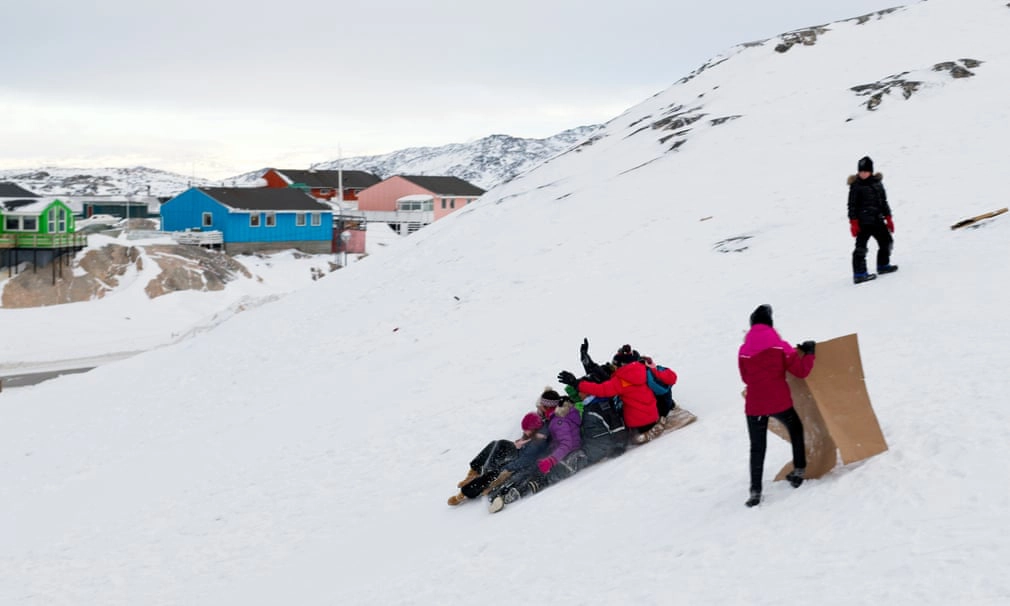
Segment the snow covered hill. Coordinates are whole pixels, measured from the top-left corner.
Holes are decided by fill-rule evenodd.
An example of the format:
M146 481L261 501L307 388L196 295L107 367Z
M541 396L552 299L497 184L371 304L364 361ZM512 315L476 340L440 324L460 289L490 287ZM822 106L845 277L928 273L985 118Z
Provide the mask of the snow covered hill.
M48 167L35 170L18 170L10 169L0 170L0 181L13 182L42 196L74 195L80 196L131 195L173 196L190 187L212 185L212 181L139 166L127 168L74 168Z
M398 174L455 176L487 189L503 183L584 141L599 129L599 125L573 128L544 139L519 138L507 135L491 135L472 142L451 144L435 147L408 148L381 155L352 157L315 164L313 168L321 170L363 170L385 178ZM228 180L239 184L251 183L263 175L265 168Z
M339 165L348 170L356 169L369 171L385 178L394 174L443 175L457 176L485 188L500 184L581 142L597 130L600 126L582 126L542 139L519 138L506 135L493 135L468 143L450 144L438 147L409 148L375 156L354 157L315 164L315 169L336 169ZM43 196L68 195L88 196L101 195L133 195L174 196L191 186L225 185L230 186L250 185L262 175L264 168L217 182L144 167L120 168L58 168L50 167L34 170L0 170L0 181L10 181Z
M1003 151L1010 134L1004 103L1010 78L1010 6L991 0L934 0L730 49L689 77L608 122L590 141L489 192L476 204L277 302L238 315L203 336L97 369L0 395L0 604L450 604L476 600L562 604L1004 604L1010 600L1007 576L1010 484L1008 378L1010 220L1004 215L973 228L950 230L957 219L1007 205ZM676 400L699 415L698 423L490 515L482 502L446 507L471 458L489 439L516 437L521 416L562 368L578 370L578 345L585 336L600 359L627 341L677 370ZM770 481L789 446L770 437L764 505L747 510L747 436L735 357L753 307L771 302L779 331L792 342L858 333L868 390L891 450L794 489ZM845 180L866 153L884 174L895 219L897 273L860 286L852 285Z

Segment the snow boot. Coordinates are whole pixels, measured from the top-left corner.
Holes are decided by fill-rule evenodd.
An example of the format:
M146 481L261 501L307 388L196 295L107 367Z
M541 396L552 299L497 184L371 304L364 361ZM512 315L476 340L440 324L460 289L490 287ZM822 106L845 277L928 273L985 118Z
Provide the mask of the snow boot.
M467 476L461 481L457 485L457 487L462 487L480 475L480 472L471 468L468 472Z
M498 512L502 510L505 505L503 497L500 495L492 499L489 505L489 512L493 514Z
M657 422L653 427L646 431L637 433L633 439L634 443L640 445L651 441L657 438L663 434L665 427L663 424Z
M785 477L789 482L793 488L798 488L804 481L805 472L805 468L796 468L788 473Z
M876 274L863 272L864 273L854 274L853 279L854 284L858 284L876 279L877 275Z
M482 495L487 496L491 492L497 488L502 485L511 477L512 474L513 473L507 470L503 470L488 486L482 493Z
M468 498L461 492L453 496L448 499L448 506L456 506L464 502Z
M761 500L761 492L758 490L750 490L750 498L744 503L748 508L753 507L759 504Z
M504 504L509 504L513 503L517 501L521 498L521 493L515 486L506 491L503 497ZM537 485L533 484L534 490L535 493L536 486Z
M884 266L877 266L877 274L884 274L896 272L898 270L898 266L889 264Z

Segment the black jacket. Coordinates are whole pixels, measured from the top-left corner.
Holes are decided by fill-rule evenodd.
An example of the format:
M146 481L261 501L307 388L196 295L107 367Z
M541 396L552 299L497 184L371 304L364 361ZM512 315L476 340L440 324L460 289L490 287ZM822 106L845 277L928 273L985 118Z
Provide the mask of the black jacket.
M883 221L884 217L891 216L891 211L887 201L886 192L882 183L882 173L877 173L864 180L853 174L848 179L849 188L848 205L848 218L858 220L860 225L870 225L877 224Z

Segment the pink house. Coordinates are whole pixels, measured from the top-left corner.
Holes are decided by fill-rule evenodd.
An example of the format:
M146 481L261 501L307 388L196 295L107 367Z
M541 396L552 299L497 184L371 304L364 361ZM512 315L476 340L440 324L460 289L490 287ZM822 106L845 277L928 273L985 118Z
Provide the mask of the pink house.
M362 190L358 194L358 210L367 212L428 211L433 212L433 220L437 220L469 204L484 194L484 190L460 178L451 176L418 176L396 175Z

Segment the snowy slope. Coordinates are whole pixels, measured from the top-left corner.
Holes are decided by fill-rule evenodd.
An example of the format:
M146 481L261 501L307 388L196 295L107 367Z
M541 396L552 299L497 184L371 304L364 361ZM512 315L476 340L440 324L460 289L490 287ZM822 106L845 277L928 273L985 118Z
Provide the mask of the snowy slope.
M932 0L890 13L824 26L813 44L775 51L782 39L734 48L695 75L610 121L592 142L490 192L479 202L282 301L238 315L206 335L102 368L0 395L0 604L445 604L488 599L513 603L782 604L1002 604L1010 600L1008 514L1007 394L1010 219L999 218L975 229L949 230L956 219L1007 205L1002 149L1010 135L1005 99L1010 73L1010 7L992 0ZM601 359L624 341L672 366L680 376L674 397L701 417L697 424L619 459L599 465L491 517L480 503L445 506L470 457L489 439L515 436L521 416L561 368L576 370L583 335ZM794 490L769 481L788 455L786 443L770 438L764 506L746 510L747 440L735 358L751 309L766 301L776 308L776 328L792 342L859 333L868 388L891 450ZM897 274L858 287L851 285L845 180L866 153L884 174L895 216ZM897 89L870 112L854 88L903 74L922 85L906 100ZM966 58L981 61L969 78L954 78L934 65Z

